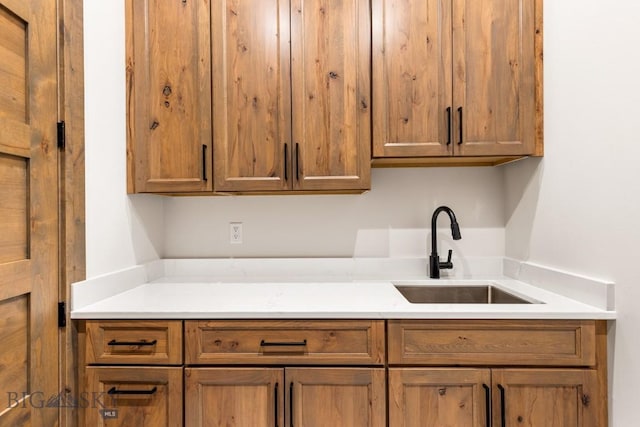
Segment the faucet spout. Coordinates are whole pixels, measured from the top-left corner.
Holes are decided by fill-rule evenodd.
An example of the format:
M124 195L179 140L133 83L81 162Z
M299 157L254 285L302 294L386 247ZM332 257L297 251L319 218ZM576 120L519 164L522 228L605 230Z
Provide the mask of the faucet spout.
M440 278L440 269L450 269L454 267L451 261L452 251L449 250L448 258L446 262L440 262L440 260L437 249L437 219L440 213L445 212L449 217L451 224L452 238L455 240L460 240L461 238L460 228L453 210L446 206L439 206L434 212L432 216L431 229L432 245L430 259L430 278Z

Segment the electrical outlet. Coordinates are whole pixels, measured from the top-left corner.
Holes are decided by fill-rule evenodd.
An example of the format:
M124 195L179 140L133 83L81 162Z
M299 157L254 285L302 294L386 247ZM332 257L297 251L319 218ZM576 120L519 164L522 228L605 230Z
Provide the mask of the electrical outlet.
M242 222L229 222L230 240L230 244L243 244L243 226Z

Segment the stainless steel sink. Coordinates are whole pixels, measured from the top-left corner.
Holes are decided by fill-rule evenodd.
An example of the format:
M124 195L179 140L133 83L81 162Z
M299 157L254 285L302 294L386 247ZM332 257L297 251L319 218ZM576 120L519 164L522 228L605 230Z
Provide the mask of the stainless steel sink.
M411 303L422 304L526 304L537 303L537 301L529 300L511 293L492 285L406 285L394 284L397 290L403 295L405 299Z

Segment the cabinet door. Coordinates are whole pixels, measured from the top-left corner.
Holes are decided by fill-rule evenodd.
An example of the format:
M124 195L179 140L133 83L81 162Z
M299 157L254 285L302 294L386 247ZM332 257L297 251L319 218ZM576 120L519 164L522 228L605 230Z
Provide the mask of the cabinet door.
M287 397L287 408L286 412L287 426L314 427L382 427L386 425L385 384L385 372L383 368L286 368Z
M373 0L373 95L374 109L373 132L374 157L445 156L452 154L451 133L452 120L451 41L451 2L447 0Z
M87 377L86 400L79 403L85 405L86 426L133 427L177 427L182 426L182 401L183 377L182 368L110 367L86 367L86 373Z
M127 0L127 92L128 188L129 192L192 192L212 190L210 47L209 27L210 21L209 0L195 1L169 0Z
M283 369L249 368L186 368L185 373L186 404L185 413L186 426L226 427L232 425L236 427L263 427L282 426L284 417L284 373Z
M213 122L215 161L214 187L216 191L248 191L281 190L291 188L290 101L290 89L289 2L281 0L244 1L238 0L213 0L212 6L213 108Z
M291 0L292 90L292 111L294 154L294 190L365 190L370 188L371 119L370 82L371 35L370 30L370 5L368 0Z
M455 0L453 8L453 62L454 138L456 155L520 155L533 153L536 124L535 109L535 52L534 48L535 28L534 15L535 9L534 0Z
M597 377L596 370L555 370L527 369L525 370L493 370L493 379L494 425L521 426L594 427L604 425L605 420L599 420L599 406L607 403L599 400Z
M491 403L490 392L491 377L489 369L479 369L389 368L389 427L419 427L454 426L483 427L491 424L487 418L490 413L487 409Z

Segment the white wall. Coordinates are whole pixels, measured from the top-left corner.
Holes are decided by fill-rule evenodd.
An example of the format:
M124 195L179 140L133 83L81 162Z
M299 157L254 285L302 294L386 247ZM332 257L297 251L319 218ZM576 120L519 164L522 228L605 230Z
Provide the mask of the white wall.
M86 229L87 277L89 278L157 258L162 247L163 235L163 198L147 196L126 197L125 119L124 1L89 1L84 3L85 80L86 160Z
M616 305L618 319L610 330L612 346L611 401L612 426L621 427L637 425L637 388L640 377L638 326L640 322L640 272L638 268L640 237L640 80L640 59L636 46L640 41L640 3L633 0L566 0L545 2L545 158L510 165L505 168L506 208L506 254L512 257L616 282Z

